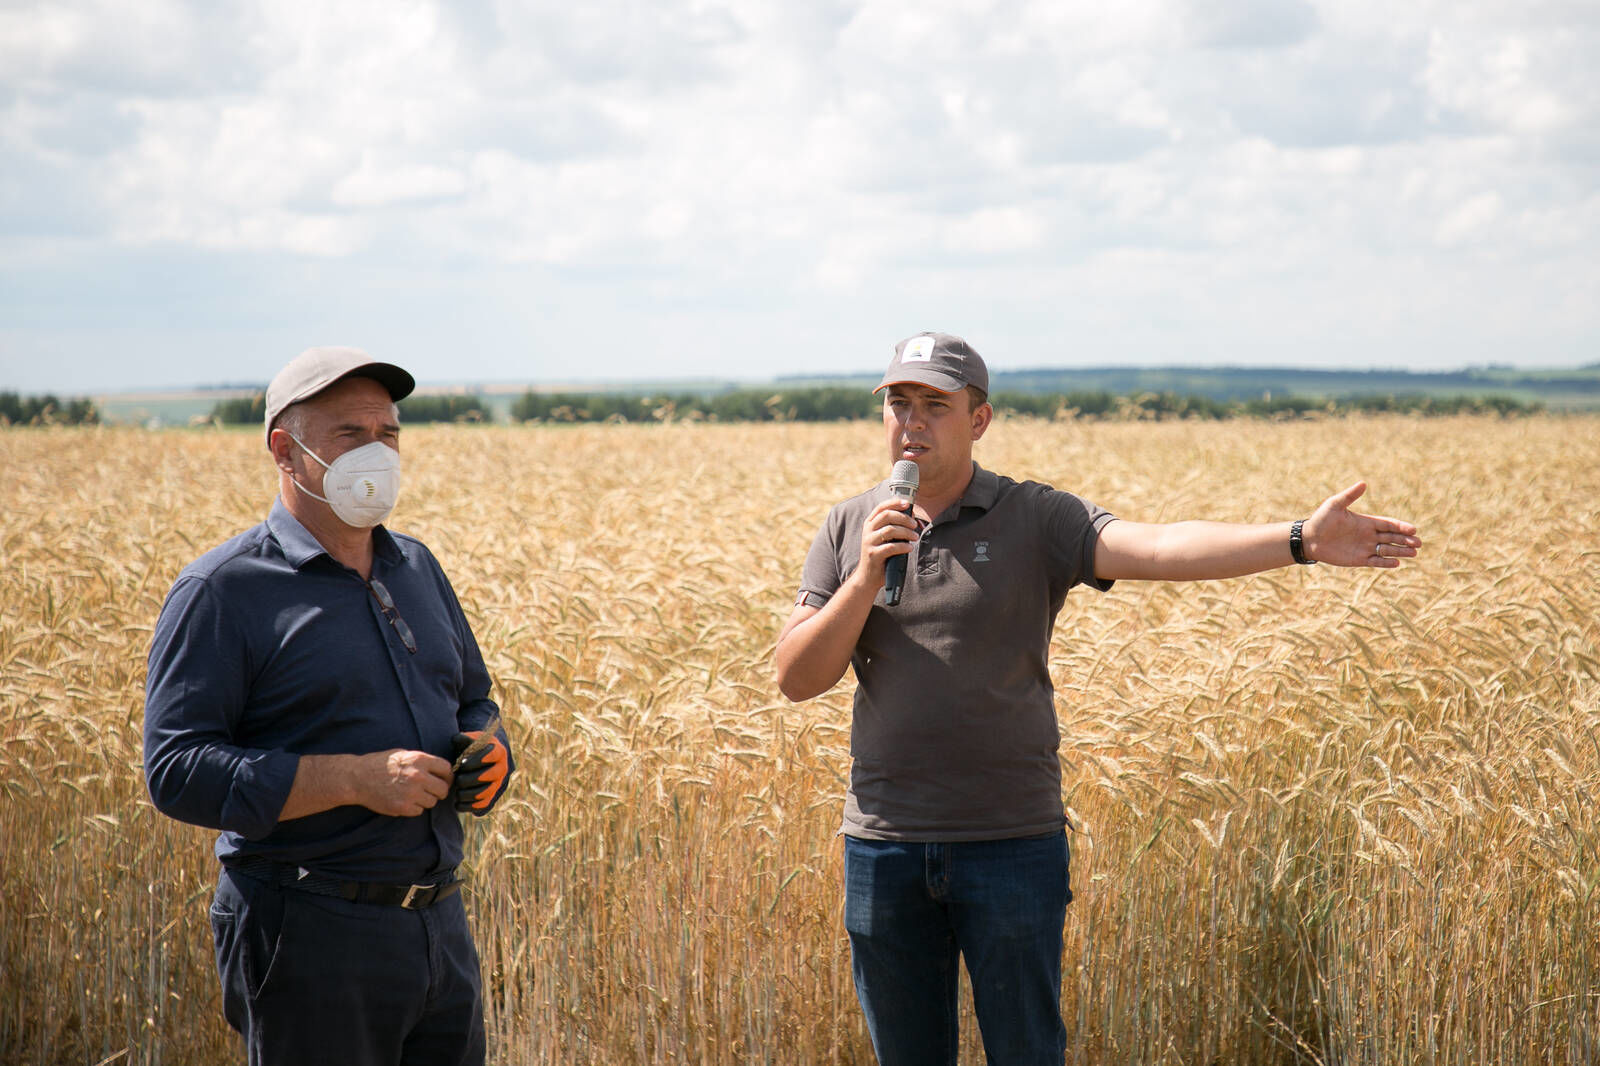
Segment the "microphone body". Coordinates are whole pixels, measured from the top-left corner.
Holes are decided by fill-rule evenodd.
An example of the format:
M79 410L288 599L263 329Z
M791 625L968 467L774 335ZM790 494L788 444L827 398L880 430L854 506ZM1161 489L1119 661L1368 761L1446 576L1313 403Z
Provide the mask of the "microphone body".
M920 478L920 472L916 463L909 460L901 460L894 465L888 486L892 496L903 503L905 513L911 513ZM900 602L907 569L908 554L893 556L886 562L884 592L886 605L895 606Z

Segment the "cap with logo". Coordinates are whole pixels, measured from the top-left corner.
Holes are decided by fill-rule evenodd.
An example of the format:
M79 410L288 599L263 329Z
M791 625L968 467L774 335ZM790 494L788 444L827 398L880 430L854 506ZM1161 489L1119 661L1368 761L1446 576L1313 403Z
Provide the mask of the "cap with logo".
M308 399L346 377L363 376L376 380L388 390L392 400L398 401L409 395L416 385L411 373L396 365L375 360L367 352L352 347L324 346L307 349L280 370L267 388L265 403L265 430L270 446L270 435L277 417L290 405Z
M944 333L927 331L901 341L895 348L895 356L875 393L895 384L921 384L946 393L957 392L969 386L975 386L986 394L989 390L987 367L979 355L962 337Z

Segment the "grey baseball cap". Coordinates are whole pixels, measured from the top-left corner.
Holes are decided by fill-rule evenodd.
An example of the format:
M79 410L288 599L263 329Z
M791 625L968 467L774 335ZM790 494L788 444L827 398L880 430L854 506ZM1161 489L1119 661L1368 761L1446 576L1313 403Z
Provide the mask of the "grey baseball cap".
M290 405L308 399L345 377L364 376L376 380L386 388L395 402L401 400L413 391L415 382L411 374L397 365L378 361L362 350L353 347L323 346L307 349L281 369L267 388L265 403L265 431L270 445L270 435L277 417Z
M878 392L892 385L911 383L924 385L942 392L953 393L973 385L987 394L989 387L987 368L982 358L962 337L949 334L926 331L897 343L895 356L879 385L873 391Z

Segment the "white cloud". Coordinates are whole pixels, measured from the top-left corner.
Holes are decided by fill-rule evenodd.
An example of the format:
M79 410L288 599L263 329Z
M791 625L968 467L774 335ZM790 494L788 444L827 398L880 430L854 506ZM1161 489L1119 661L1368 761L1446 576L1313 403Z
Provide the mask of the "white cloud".
M1537 304L1532 278L1594 280L1600 152L1600 16L1585 2L1268 3L1264 0L1135 0L1119 5L930 0L926 3L672 0L650 5L532 5L504 0L110 4L109 0L69 0L0 10L0 241L17 277L37 258L156 256L179 250L274 273L291 292L317 261L319 293L367 285L375 264L393 265L407 285L501 291L483 279L536 271L550 329L535 332L518 301L479 310L504 322L507 350L552 331L625 315L776 316L865 329L904 313L921 329L935 310L1047 348L1147 358L1240 351L1246 310L1252 335L1300 335L1305 322L1344 312L1397 329L1396 352L1417 352L1419 331L1463 335L1481 304ZM1566 303L1556 332L1530 311L1524 349L1566 358L1600 334L1600 311ZM1391 291L1421 288L1428 277L1449 277L1457 306L1391 316ZM712 338L690 349L705 368L749 367L736 348ZM439 301L390 298L389 314L422 317Z
M1290 47L1306 40L1316 28L1319 20L1315 8L1302 0L1189 0L1183 5L1186 27L1197 42L1207 47L1230 49L1274 49Z
M358 167L337 180L331 191L330 198L337 205L351 207L372 207L461 196L466 189L466 181L461 172L451 168L401 161L390 164L378 164L371 152L363 152Z
M1448 212L1436 227L1436 238L1439 243L1447 247L1455 246L1484 236L1502 214L1502 203L1499 196L1491 192L1476 195Z

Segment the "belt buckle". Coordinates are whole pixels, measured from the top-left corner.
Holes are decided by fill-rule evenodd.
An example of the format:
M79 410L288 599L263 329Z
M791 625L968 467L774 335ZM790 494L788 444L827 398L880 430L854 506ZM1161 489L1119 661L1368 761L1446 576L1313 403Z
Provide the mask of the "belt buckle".
M412 884L400 904L403 909L417 909L427 905L427 902L431 902L431 894L428 901L420 903L416 902L418 896L436 887L431 885Z

